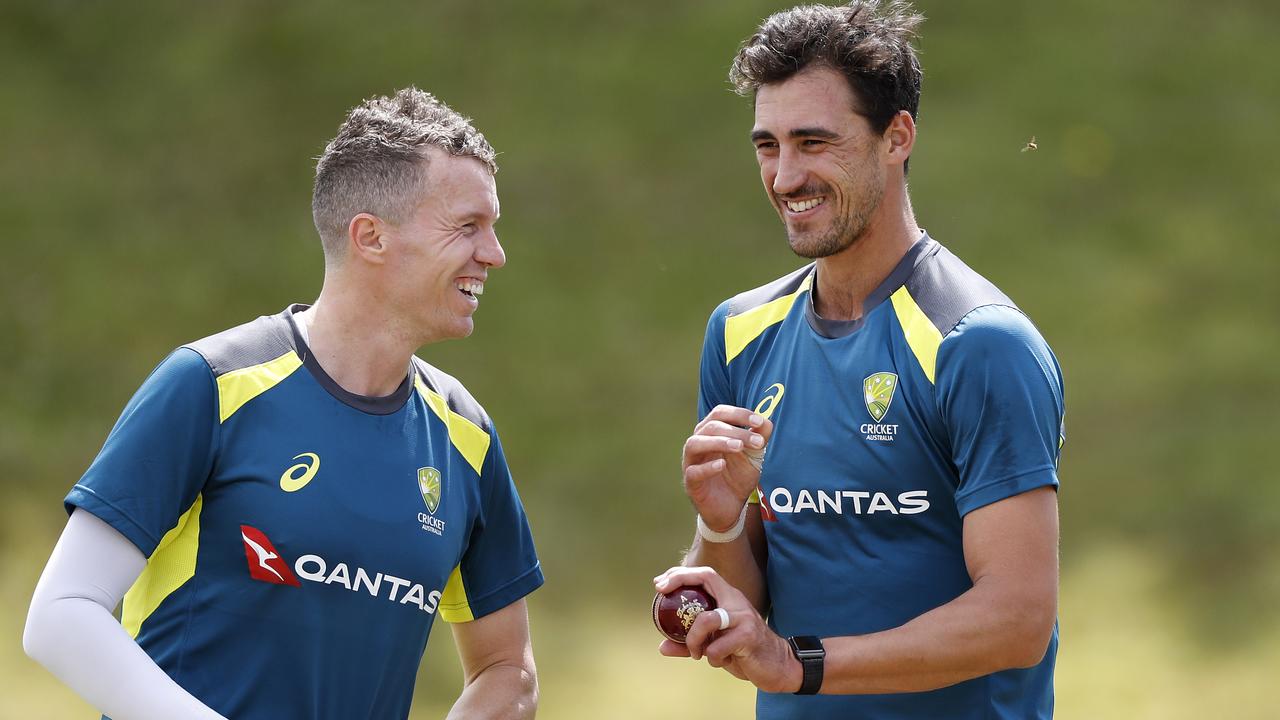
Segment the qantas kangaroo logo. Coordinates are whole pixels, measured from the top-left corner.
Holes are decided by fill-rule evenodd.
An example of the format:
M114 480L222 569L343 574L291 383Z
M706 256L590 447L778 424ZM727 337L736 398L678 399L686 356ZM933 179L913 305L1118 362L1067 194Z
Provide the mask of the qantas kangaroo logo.
M285 561L281 557L265 534L251 526L240 525L249 571L252 578L266 582L299 587L300 583Z

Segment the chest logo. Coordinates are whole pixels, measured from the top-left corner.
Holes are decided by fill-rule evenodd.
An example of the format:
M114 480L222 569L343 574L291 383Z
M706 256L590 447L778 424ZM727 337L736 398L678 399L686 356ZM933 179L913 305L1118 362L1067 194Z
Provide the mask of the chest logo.
M875 421L879 422L885 417L892 402L898 382L898 378L896 374L889 372L878 372L865 378L863 390L864 400L867 410Z
M434 517L439 508L442 498L442 476L440 471L433 467L424 467L417 470L418 486L428 513L418 513L417 517L422 529L438 536L443 535L446 524L444 520Z
M775 383L766 390L766 394L755 407L754 412L765 418L770 418L785 394L785 386L781 383Z
M440 471L432 467L424 467L417 470L419 488L429 513L433 515L438 510L441 498L441 476Z
M262 531L247 525L240 525L241 535L248 564L250 576L254 579L270 583L299 587L300 583L271 542Z
M315 476L320 466L320 459L316 453L302 453L292 459L302 461L287 468L281 476L279 482L281 489L287 492L296 492L306 486Z

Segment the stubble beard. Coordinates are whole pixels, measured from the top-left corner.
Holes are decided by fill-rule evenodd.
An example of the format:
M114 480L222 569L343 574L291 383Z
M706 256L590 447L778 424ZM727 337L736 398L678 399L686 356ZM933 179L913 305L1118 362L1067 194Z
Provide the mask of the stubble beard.
M845 214L839 214L827 230L816 238L808 237L813 231L806 233L796 233L787 227L789 245L795 254L808 259L819 259L837 254L852 246L866 234L871 217L880 204L883 194L883 185L874 183L863 190L862 196L865 201Z

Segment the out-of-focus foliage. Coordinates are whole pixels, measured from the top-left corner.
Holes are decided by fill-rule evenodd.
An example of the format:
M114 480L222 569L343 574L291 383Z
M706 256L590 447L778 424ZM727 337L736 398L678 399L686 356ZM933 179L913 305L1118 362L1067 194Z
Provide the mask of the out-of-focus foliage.
M678 447L692 425L698 353L706 316L719 300L797 267L761 194L749 142L750 103L729 93L724 75L735 48L761 17L782 7L753 0L710 2L161 3L101 4L24 0L0 7L0 238L0 557L5 615L0 673L16 681L0 716L88 716L88 709L21 653L17 640L30 591L65 518L58 500L92 458L119 410L150 368L172 347L317 294L323 266L308 211L312 160L360 98L416 83L470 115L498 149L506 268L492 274L472 339L423 349L423 357L462 378L495 418L529 510L549 581L530 601L547 718L656 717L663 711L652 685L670 686L696 716L748 716L751 690L713 671L658 658L646 619L650 576L675 561L693 526L679 483ZM1183 4L1153 0L1020 3L925 0L921 47L926 79L910 188L921 225L1008 292L1036 321L1063 362L1068 388L1067 444L1062 464L1063 637L1058 676L1060 717L1266 716L1273 708L1280 590L1280 479L1269 454L1280 435L1280 282L1280 176L1277 172L1280 54L1269 51L1280 17L1275 3ZM418 717L442 716L460 681L444 625L436 630L419 689Z

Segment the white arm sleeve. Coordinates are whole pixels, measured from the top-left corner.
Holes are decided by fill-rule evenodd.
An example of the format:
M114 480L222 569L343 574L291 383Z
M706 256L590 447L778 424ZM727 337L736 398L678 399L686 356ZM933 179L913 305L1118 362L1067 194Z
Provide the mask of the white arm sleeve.
M167 676L124 630L112 613L146 565L146 558L127 538L102 520L82 509L74 510L35 589L23 637L25 651L96 708L116 720L170 720L174 718L226 720L202 703Z

